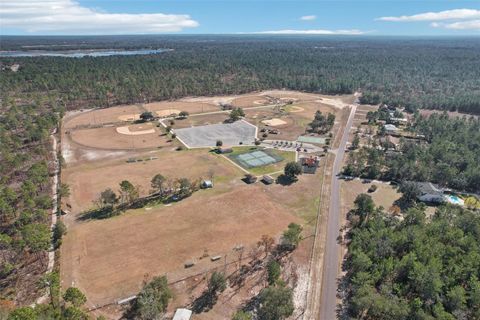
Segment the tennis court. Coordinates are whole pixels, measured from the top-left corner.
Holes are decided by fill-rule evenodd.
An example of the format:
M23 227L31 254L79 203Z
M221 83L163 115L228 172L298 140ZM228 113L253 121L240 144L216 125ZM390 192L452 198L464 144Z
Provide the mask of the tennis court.
M264 166L279 162L284 159L278 155L271 153L267 151L262 151L258 150L252 152L244 153L236 155L232 155L231 158L240 165L245 168L250 168Z
M299 136L297 140L297 141L302 142L320 144L325 144L326 142L326 138L320 137L303 136Z

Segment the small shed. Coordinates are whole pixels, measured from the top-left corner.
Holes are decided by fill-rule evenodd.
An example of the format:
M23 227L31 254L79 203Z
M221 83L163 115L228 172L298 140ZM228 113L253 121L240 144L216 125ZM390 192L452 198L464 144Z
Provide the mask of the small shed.
M257 177L251 174L246 174L244 180L247 184L252 184L256 182L257 181Z
M204 180L203 182L202 180L201 187L201 188L205 189L209 188L213 188L213 182L210 180Z
M264 175L262 178L262 180L264 183L270 185L268 184L273 184L275 180L270 176L268 175Z
M191 318L192 312L191 310L183 308L178 308L180 309L177 309L174 315L173 320L188 320Z

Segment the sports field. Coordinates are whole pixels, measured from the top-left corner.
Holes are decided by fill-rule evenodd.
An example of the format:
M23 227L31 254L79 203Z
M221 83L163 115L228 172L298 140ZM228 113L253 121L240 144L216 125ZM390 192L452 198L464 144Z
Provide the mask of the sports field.
M204 148L186 150L178 139L173 139L158 122L134 123L139 113L148 110L160 114L177 110L188 111L191 115L184 120L176 119L171 125L174 133L189 146L214 147L217 140L222 140L224 146L235 146L232 155L238 155L250 172L255 175L272 174L276 176L282 172L286 162L295 160L295 152L267 149L253 146L258 126L263 128L265 120L279 130L278 135L270 134L268 139L293 140L304 133L316 110L324 112L337 112L338 108L318 102L320 96L289 92L272 91L239 96L197 97L140 105L124 106L71 114L65 118L62 130L62 151L66 161L62 173L62 182L70 186L71 195L63 199L62 208L70 213L62 217L69 230L63 240L60 257L62 287L76 286L86 293L88 307L113 302L137 293L147 276L166 274L171 281L217 267L223 263L199 258L206 252L231 259L232 248L241 244L248 248L255 246L262 235L266 234L278 239L288 224L295 221L305 226L306 244L318 210L320 174L300 176L298 182L289 186L279 184L265 185L261 183L247 185L241 180L245 173L238 162ZM214 179L214 189L197 191L190 197L174 203L127 211L118 216L103 220L80 220L81 213L93 206L93 202L104 189L110 188L118 194L120 181L127 180L140 189L140 197L149 194L151 177L160 173L172 181L184 177L191 180ZM245 107L246 119L227 125L228 113L220 110L223 102ZM269 104L281 98L295 101L295 105L282 110ZM193 268L185 269L184 264L188 259L197 262ZM176 292L184 297L189 294L186 287ZM163 119L164 123L170 124L170 119ZM308 251L309 245L301 246Z

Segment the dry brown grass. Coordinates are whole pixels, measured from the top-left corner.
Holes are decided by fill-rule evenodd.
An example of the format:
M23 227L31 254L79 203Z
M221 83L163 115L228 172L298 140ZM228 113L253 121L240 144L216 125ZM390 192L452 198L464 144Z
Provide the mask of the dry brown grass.
M192 268L184 269L183 264L188 260L198 260L206 248L210 254L229 254L237 244L252 245L264 234L276 237L284 230L289 223L299 220L273 201L255 186L244 185L230 192L215 195L215 190L201 191L191 197L169 207L163 207L147 211L143 209L132 212L128 212L121 216L105 220L83 223L70 230L64 240L61 257L62 261L61 271L64 288L73 284L87 294L90 303L101 304L137 293L146 274L151 275L168 274L169 279L173 280L197 273L206 267L215 266L207 258Z
M366 193L370 195L374 201L377 206L383 206L387 210L393 205L394 201L400 198L401 194L394 187L389 184L385 183L364 183L360 180L356 179L351 181L341 181L342 204L343 212L347 212L353 208L353 203L355 199L358 195L362 193ZM377 185L377 190L372 193L368 193L368 188L373 184Z
M140 186L141 196L149 193L151 179L155 174L159 173L170 179L175 179L185 177L190 179L207 178L212 171L218 181L228 181L242 175L241 171L217 155L210 154L207 150L188 150L171 152L165 151L145 154L136 158L144 159L153 156L159 159L132 163L127 163L125 158L114 160L70 166L62 171L62 181L70 186L71 194L67 201L72 207L72 212L77 213L92 207L92 201L98 198L100 192L108 188L117 191L122 180L128 180L134 184Z

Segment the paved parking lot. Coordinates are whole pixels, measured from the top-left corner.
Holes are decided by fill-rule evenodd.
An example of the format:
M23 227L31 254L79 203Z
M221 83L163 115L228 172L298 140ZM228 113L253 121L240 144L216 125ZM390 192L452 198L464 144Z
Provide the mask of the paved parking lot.
M254 144L257 132L257 127L243 120L232 123L207 125L195 127L178 129L173 132L177 135L177 138L189 148L210 147L216 146L217 140L221 140L224 146L252 145Z

